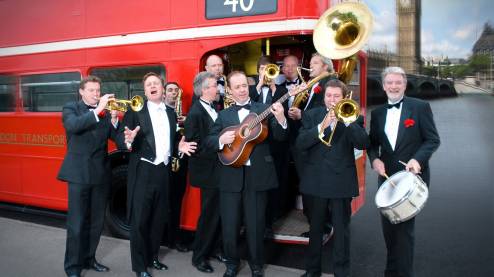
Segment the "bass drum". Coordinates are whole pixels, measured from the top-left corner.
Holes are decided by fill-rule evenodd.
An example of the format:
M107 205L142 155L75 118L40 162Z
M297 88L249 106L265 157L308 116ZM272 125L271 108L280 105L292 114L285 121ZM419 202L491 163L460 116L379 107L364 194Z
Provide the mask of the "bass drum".
M424 181L419 176L407 171L400 171L391 176L381 185L376 194L375 199L376 205L382 214L393 224L401 223L416 216L423 208L428 198L428 189Z

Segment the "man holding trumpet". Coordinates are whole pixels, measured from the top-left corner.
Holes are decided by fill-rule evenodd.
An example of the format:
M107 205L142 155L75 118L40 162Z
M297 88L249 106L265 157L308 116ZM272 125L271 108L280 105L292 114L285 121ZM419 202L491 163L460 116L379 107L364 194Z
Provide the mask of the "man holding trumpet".
M110 186L111 170L107 144L108 139L116 140L117 111L112 111L110 117L105 110L109 101L114 99L114 94L107 94L100 97L101 80L94 76L88 76L81 81L79 90L81 101L67 103L63 108L62 118L67 140L67 152L58 175L58 179L68 182L68 194L67 235L64 268L67 275L74 277L80 276L82 269L92 269L100 272L109 271L109 268L97 262L95 258L95 254L103 227L105 209Z
M306 265L306 272L303 277L321 276L321 254L324 226L327 212L331 214L334 229L332 255L333 268L335 277L350 276L350 230L351 204L352 198L359 195L357 173L353 148L364 149L369 146L369 138L363 126L363 117L358 117L353 123L342 123L337 120L334 107L348 95L349 91L344 83L335 79L331 79L324 85L324 102L325 106L312 109L305 112L302 118L302 124L296 142L297 148L308 153L308 161L303 170L304 176L299 187L303 194L311 197L309 204L310 220L309 243ZM330 147L325 142L332 132L334 132Z

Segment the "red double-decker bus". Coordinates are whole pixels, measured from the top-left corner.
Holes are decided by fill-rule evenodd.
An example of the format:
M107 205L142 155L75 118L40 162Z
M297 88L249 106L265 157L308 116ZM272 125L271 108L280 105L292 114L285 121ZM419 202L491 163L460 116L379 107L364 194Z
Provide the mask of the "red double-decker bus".
M256 73L256 61L268 48L279 65L287 54L297 55L303 66L308 67L311 53L316 52L312 42L312 33L318 18L330 5L328 0L159 0L120 1L114 0L47 0L43 1L3 0L0 4L0 15L2 26L0 33L0 203L14 207L31 207L62 211L67 210L67 185L55 179L67 147L60 110L65 102L79 99L78 87L80 79L88 75L97 75L103 80L102 91L115 93L118 99L129 99L135 95L143 95L142 78L145 73L152 71L160 74L165 80L178 82L183 88L183 111L187 113L192 97L192 82L195 75L204 69L205 58L213 53L221 55L228 70L236 69L245 71L248 75ZM125 221L127 152L112 150L111 155L113 176L111 195L107 213L107 224L115 234L124 236L129 229ZM181 224L184 229L194 230L200 209L200 198L197 189L188 186L183 201ZM366 105L366 54L360 51L351 86L364 116ZM354 213L364 203L365 187L365 153L355 151L361 196L353 200ZM305 243L307 238L297 238L296 233L282 230L284 223L279 223L281 233L274 237L279 240ZM288 217L295 217L301 213L295 210ZM299 226L309 228L306 223Z

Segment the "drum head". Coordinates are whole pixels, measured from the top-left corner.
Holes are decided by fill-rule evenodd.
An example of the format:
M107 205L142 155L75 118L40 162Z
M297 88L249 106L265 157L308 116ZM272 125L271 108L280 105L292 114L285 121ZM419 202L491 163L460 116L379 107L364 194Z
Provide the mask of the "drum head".
M415 176L411 173L406 171L401 171L394 174L387 180L381 185L376 194L375 201L377 207L382 208L388 207L393 205L399 202L413 189L415 185L414 180ZM391 181L397 186L393 186L390 181Z

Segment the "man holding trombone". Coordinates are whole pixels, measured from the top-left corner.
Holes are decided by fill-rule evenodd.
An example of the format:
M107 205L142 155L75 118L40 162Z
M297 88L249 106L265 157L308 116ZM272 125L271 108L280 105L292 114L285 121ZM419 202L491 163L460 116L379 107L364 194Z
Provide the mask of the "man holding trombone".
M354 109L356 103L347 99L349 91L344 83L335 79L331 79L324 85L324 102L325 106L312 109L305 112L302 118L302 124L296 142L297 149L308 152L308 162L303 170L303 178L300 185L300 189L303 194L312 197L309 203L310 221L309 244L304 277L321 276L321 253L325 214L330 211L334 228L334 245L332 252L334 273L336 277L349 276L350 272L350 235L351 199L359 195L357 173L353 148L364 149L369 146L369 138L363 126L363 118L358 116L358 108ZM347 101L345 112L334 108L342 101ZM328 141L332 134L332 142ZM345 117L352 118L353 122Z

